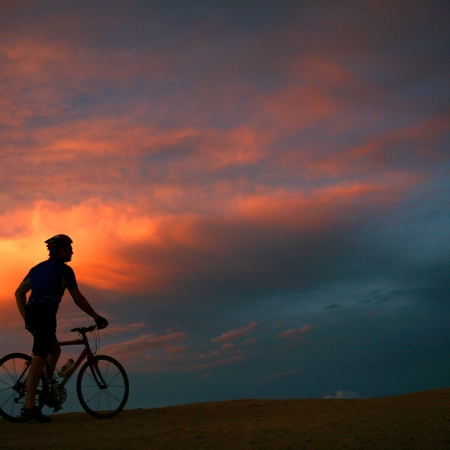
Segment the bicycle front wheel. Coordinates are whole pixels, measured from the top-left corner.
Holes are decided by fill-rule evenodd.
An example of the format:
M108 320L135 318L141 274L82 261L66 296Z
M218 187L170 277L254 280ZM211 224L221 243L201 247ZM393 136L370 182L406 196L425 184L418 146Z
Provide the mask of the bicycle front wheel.
M124 369L118 361L111 357L102 355L103 356L95 356L96 365L89 360L81 367L77 380L77 394L81 405L87 413L97 418L111 418L118 414L124 407L127 401L129 392L129 384L127 375Z
M12 353L0 359L0 415L5 419L13 422L22 421L16 417L20 414L20 410L24 405L26 393L26 380L28 368L32 360L31 356L21 353ZM42 376L37 389L36 400L36 404L40 410L44 404L44 398L42 394L45 381L45 375Z

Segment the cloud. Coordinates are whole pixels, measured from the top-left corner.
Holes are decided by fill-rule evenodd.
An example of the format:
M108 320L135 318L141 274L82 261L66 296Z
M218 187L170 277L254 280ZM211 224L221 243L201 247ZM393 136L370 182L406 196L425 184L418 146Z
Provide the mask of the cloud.
M209 370L213 368L220 367L231 364L236 364L250 357L248 356L235 356L228 358L223 358L213 361L209 363L199 364L192 364L179 367L184 371L188 372L197 371Z
M257 341L258 340L254 338L249 338L239 344L243 346L249 345L252 345L256 343Z
M65 232L75 240L73 266L80 282L103 289L149 293L163 295L172 292L207 290L212 283L221 287L224 293L239 290L275 288L282 286L310 286L325 273L332 278L361 244L355 240L354 227L396 203L410 182L405 186L400 186L398 191L374 185L367 186L353 183L347 186L319 188L312 192L291 192L281 189L245 195L244 191L237 193L230 184L221 185L212 192L223 200L219 208L218 198L209 203L210 194L194 193L204 188L192 188L190 208L203 204L204 212L164 211L163 204L182 195L177 189L155 190L155 194L147 193L147 199L140 194L142 187L138 188L133 201L113 199L107 202L94 198L78 203L67 204L56 201L41 200L3 212L0 216L4 235L0 240L0 250L9 256L11 265L0 268L8 280L17 280L9 286L1 286L5 296L10 294L30 267L38 262L35 255L46 257L43 241L57 232ZM103 252L91 252L95 247L101 247ZM32 217L25 224L21 217Z
M295 337L296 336L301 335L311 330L316 328L315 326L307 325L297 329L290 329L284 332L277 334L277 338L284 339L291 339Z
M106 346L102 350L106 353L111 353L123 357L132 358L136 358L140 355L143 355L152 350L161 350L161 349L167 353L176 353L184 351L188 348L184 345L173 345L172 342L181 342L186 339L185 334L186 333L178 332L165 335L145 334L131 340Z
M323 398L328 399L351 399L351 400L364 398L363 397L360 393L353 391L336 391L335 394L328 394Z
M215 350L205 355L203 354L199 356L200 359L213 358L219 355L219 351L217 350Z
M237 330L230 330L217 337L211 339L211 342L227 342L236 340L247 335L247 334L258 326L258 322L251 322L250 324Z
M330 304L325 307L325 309L338 309L342 307L338 304L334 303L335 304Z
M272 380L281 378L288 377L297 373L301 370L299 369L295 369L288 371L284 372L276 373L269 376L269 379Z
M234 348L235 346L235 345L231 343L228 343L221 346L221 348L225 350L230 350Z

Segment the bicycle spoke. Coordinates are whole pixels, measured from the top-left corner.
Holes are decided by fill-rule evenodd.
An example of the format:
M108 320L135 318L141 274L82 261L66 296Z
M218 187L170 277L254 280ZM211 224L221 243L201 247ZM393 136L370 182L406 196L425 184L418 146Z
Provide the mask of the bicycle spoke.
M11 402L10 411L10 415L12 416L14 412L14 408L15 404L14 400L15 396L14 394L10 397L13 401Z
M85 400L86 403L90 403L93 399L101 395L101 391L99 391L97 392L90 397L90 398Z
M107 378L107 377L110 364L109 361L104 370L104 374L101 375L104 376L105 383Z
M12 388L14 384L8 384L6 383L2 380L0 380L0 382L6 385L6 387L1 389L0 388L0 392L11 389Z
M0 408L2 408L6 403L12 399L14 399L15 395L15 393L13 393L8 397L7 397L5 401L1 404L0 403Z
M101 410L100 405L101 403L102 391L100 391L97 399L97 409L96 407L97 412Z
M109 396L107 391L104 391L104 396L106 399L109 409L110 412L112 409L111 407L110 396Z
M111 384L120 374L120 372L117 372L107 383L108 386L111 386ZM106 376L105 378L104 376L105 382L107 381L106 378Z
M91 366L91 372L86 371L85 373L91 380L97 384L97 382L95 378L93 372L92 374L93 369Z
M102 400L105 399L108 404L110 412L111 410L111 404L109 400L109 396L114 397L116 401L120 403L120 399L116 397L115 397L110 393L105 390L99 390L99 391L92 395L89 399L85 399L85 402L88 404L92 402L92 401L96 399L97 401L97 411L99 411L103 408L101 408L102 404ZM94 386L97 387L99 386Z
M10 373L12 372L6 367L3 367L4 370L6 374L6 376L7 374L12 381L13 383L14 384L17 378L15 367L15 361L13 361L13 369L14 373Z
M84 384L83 387L86 388L98 388L98 383L96 383L94 384L88 385Z
M110 397L111 397L118 402L122 401L111 392L107 391L107 395Z
M84 409L90 414L98 418L107 418L112 417L122 410L128 398L128 380L125 372L118 362L112 358L107 356L97 356L96 365L94 366L88 362L81 368L77 384L77 392L81 403Z

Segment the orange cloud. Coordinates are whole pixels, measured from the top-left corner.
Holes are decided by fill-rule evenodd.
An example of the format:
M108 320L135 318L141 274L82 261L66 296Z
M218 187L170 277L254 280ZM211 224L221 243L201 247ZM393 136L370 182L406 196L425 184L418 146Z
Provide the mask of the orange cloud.
M109 353L129 358L135 357L144 354L149 351L161 349L168 353L177 353L186 350L187 346L174 346L171 342L181 342L185 340L185 333L180 332L164 335L146 334L132 340L106 346L102 349L105 353Z
M253 126L245 125L241 125L226 132L214 130L199 130L198 134L203 137L199 144L199 154L195 155L205 164L205 168L213 172L230 165L243 165L252 164L263 158L267 153L266 147L273 140L273 133L258 129Z
M349 214L355 215L373 208L385 209L395 204L410 187L415 185L423 178L419 175L404 175L385 182L343 182L334 186L319 187L315 189L290 191L282 189L270 192L239 197L235 199L235 211L242 217L259 226L319 230L329 227L332 222L337 222Z
M141 76L160 73L163 68L167 67L166 58L147 52L141 52L132 47L120 49L113 48L109 49L81 47L75 42L65 39L54 40L34 34L32 38L19 33L10 33L8 45L0 45L0 54L4 56L3 74L29 79L33 86L41 87L51 83L64 81L69 86L80 90L84 88L83 81L99 78L106 80L126 80L130 75ZM66 22L69 27L70 22Z
M315 329L315 327L310 325L306 325L298 329L290 329L277 335L277 338L284 339L291 339L296 336L301 335L313 329Z
M235 345L231 343L228 343L221 346L221 348L225 350L230 350L234 348L235 346Z
M337 108L336 102L307 85L293 85L281 91L271 95L266 98L261 100L262 109L260 114L263 114L260 120L264 121L264 126L272 130L272 138L278 137L280 132L285 133L295 132L297 133L322 119L326 118L335 112Z
M74 239L74 253L72 265L79 281L105 289L112 289L135 283L139 286L139 279L145 276L145 285L148 286L153 276L157 280L159 269L147 267L147 272L143 274L138 267L134 267L127 261L121 261L114 258L114 249L132 242L150 241L155 232L156 222L146 216L138 216L125 205L123 208L111 207L94 202L67 208L48 202L38 202L32 210L23 209L18 211L11 216L5 215L3 219L10 236L0 239L0 251L3 263L0 267L1 277L10 281L1 285L0 298L10 296L31 267L48 257L44 242L48 237L61 232L68 234ZM14 236L14 222L23 223L24 216L28 219L26 228L17 230Z
M221 336L214 338L211 339L211 342L227 342L235 340L247 335L247 334L258 326L258 322L251 322L250 324L237 330L231 330L222 334Z
M25 207L4 210L0 215L1 233L0 246L3 262L0 266L0 274L6 281L0 289L0 298L9 298L29 268L47 257L43 242L52 235L63 232L72 236L75 242L73 265L79 281L101 289L150 293L175 288L174 279L192 275L195 265L183 264L177 255L185 249L229 261L231 251L236 251L228 244L233 241L232 235L244 227L268 233L272 230L308 230L315 232L328 228L349 214L355 216L364 204L364 210L374 207L385 208L395 203L406 190L419 182L421 176L405 174L378 182L342 182L332 186L289 190L279 187L255 186L249 193L230 183L219 183L213 192L206 192L202 186L191 186L188 211L183 211L185 191L183 186L158 184L154 186L138 185L134 196L130 199L102 201L94 196L79 202L37 201ZM70 192L71 185L63 180L59 183L53 183ZM147 248L147 254L141 254L138 247ZM204 208L207 214L196 213ZM240 264L238 257L232 264ZM120 189L119 183L113 189Z

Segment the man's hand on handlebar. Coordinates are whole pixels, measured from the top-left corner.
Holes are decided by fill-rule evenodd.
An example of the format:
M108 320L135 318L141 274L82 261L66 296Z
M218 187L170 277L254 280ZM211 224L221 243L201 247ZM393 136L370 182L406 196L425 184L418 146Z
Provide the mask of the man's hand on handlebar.
M102 329L107 327L108 325L108 321L104 318L102 316L98 316L98 317L94 319L98 329Z

